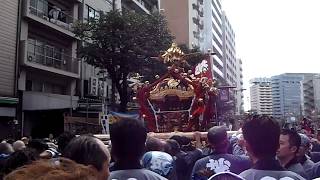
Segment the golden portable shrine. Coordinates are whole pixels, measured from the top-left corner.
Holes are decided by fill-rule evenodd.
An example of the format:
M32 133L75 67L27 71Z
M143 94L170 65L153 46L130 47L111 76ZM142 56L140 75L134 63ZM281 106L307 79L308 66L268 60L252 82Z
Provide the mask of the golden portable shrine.
M146 123L149 131L156 132L189 131L201 130L209 126L207 125L214 120L216 112L216 107L215 107L218 94L218 90L216 87L216 80L212 76L210 66L210 54L206 55L204 59L192 70L186 70L183 64L188 63L186 59L188 55L184 54L178 46L173 43L171 47L160 56L160 58L168 67L167 73L161 77L156 76L156 81L150 84L148 83L143 84L137 91L137 100L140 106L139 112L140 116Z

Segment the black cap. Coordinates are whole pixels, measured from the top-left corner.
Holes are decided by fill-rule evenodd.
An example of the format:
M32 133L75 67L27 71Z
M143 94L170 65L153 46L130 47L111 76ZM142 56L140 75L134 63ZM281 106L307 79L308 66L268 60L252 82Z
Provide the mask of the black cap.
M223 142L228 139L227 132L227 130L225 126L217 126L210 128L208 131L207 137L209 142L212 144L218 145L219 144Z

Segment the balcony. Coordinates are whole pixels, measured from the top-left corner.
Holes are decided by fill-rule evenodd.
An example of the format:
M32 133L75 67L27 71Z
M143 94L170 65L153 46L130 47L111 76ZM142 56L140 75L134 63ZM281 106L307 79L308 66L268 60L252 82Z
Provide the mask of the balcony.
M215 72L220 76L223 78L223 74L221 70L216 66L213 64L212 63L212 68L214 72Z
M72 37L75 37L75 34L71 31L73 31L73 24L78 20L72 17L72 10L65 10L53 5L54 6L50 5L53 4L47 0L24 0L23 3L23 9L22 7L23 13L22 11L23 16L42 24L48 26L57 31L65 34Z
M216 55L213 57L214 61L215 61L222 67L224 67L222 60L219 58L220 57Z
M22 41L20 49L21 56L20 60L21 64L26 66L57 74L74 78L80 78L79 67L79 63L78 58L71 57L71 56L62 52L58 51L54 48L50 46L44 45L40 46L32 43L28 43L27 41Z
M150 6L148 9L146 2L142 0L122 0L121 2L124 4L127 9L134 10L135 12L142 13L150 14L152 12L150 12L152 8Z

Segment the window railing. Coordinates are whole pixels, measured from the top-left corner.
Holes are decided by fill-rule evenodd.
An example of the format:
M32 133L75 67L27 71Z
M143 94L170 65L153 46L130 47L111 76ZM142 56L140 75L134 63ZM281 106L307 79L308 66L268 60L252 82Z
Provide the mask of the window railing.
M34 15L44 19L58 26L70 31L73 31L73 25L76 20L69 14L70 12L67 11L59 8L60 7L48 5L50 4L48 2L47 0L30 0L29 12Z
M45 45L36 45L32 43L28 43L27 60L27 61L43 65L57 69L65 71L74 73L78 73L79 69L78 68L78 59L72 57L57 50L54 47Z

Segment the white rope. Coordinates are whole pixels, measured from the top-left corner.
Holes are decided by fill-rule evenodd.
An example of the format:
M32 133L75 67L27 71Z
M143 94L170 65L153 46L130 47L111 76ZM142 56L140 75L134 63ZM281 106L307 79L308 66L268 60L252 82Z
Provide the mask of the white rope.
M195 98L197 97L194 96L191 103L190 108L186 110L172 111L160 111L160 110L159 108L157 112L154 107L150 101L151 100L147 99L148 103L151 108L153 112L154 118L155 116L156 126L157 132L159 132L159 130L158 119L157 114L172 113L177 112L188 112L189 118L188 116L188 121L190 120L191 112L191 110L195 101Z
M153 106L149 100L150 99L146 99L148 100L148 103L152 110L155 117L156 123L157 132L159 132L158 121L158 119L156 115L156 112Z

